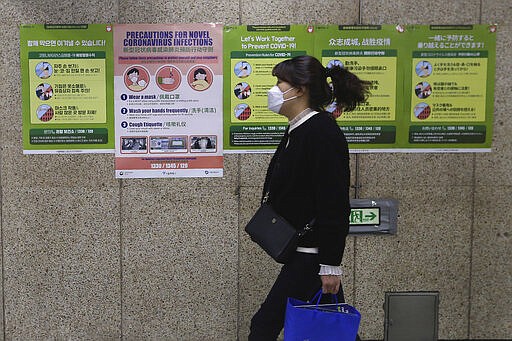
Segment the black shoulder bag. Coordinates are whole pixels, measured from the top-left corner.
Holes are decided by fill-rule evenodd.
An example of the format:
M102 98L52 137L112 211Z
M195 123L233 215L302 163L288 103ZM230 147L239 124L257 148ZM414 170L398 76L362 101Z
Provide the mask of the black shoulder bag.
M268 202L269 192L266 193L260 207L246 226L245 230L249 235L253 241L257 243L268 254L277 262L283 264L287 262L295 252L297 247L299 237L311 230L314 219L299 230L295 229L291 224L278 214L274 210Z

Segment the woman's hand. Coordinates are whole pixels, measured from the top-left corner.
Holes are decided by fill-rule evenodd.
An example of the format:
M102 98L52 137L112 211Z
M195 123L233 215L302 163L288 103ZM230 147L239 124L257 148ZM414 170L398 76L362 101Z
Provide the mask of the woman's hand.
M324 294L337 294L339 290L341 283L341 276L331 275L321 275L322 286L322 290Z

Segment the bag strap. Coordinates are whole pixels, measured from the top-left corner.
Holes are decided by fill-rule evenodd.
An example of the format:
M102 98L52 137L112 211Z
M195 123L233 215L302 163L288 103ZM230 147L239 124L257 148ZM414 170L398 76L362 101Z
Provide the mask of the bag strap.
M286 144L288 140L289 136L289 125L286 129L274 156L269 167L269 171L272 173L274 170L275 164L273 164L279 156L279 155ZM269 180L271 176L266 180L264 186L264 193L263 197L261 201L262 204L269 204L270 192L270 188L269 190L270 185ZM310 222L305 225L298 233L298 236L301 237L311 230L313 229L314 222L316 221L316 218L312 218Z
M301 237L311 230L313 229L316 218L312 218L310 222L308 223L299 231L298 236Z
M281 140L270 162L265 179L263 191L264 197L262 198L268 200L268 196L270 191L270 180L274 171L275 166L278 159L288 140L289 134L289 127L288 125Z
M312 218L302 229L298 231L298 236L301 237L313 229L316 218ZM270 191L266 191L262 200L262 204L270 204L269 201Z

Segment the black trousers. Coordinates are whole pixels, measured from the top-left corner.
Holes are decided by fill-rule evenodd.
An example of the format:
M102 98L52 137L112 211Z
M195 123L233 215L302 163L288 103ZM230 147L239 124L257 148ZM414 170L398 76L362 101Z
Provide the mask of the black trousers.
M250 341L275 341L283 328L286 308L287 298L291 297L305 301L310 299L321 289L321 281L318 274L320 266L319 264L318 255L297 252L290 262L283 266L272 288L260 308L253 317L251 321L250 332L248 339ZM341 287L338 295L338 302L344 302L344 295ZM330 295L325 295L322 299L321 303L331 303L331 299ZM360 340L358 336L356 340Z

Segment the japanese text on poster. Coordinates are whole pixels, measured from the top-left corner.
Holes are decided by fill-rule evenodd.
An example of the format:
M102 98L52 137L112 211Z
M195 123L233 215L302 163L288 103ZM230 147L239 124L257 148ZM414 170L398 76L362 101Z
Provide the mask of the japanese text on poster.
M451 148L458 149L465 148L469 151L480 149L490 150L492 139L492 125L495 55L495 26L474 25L456 26L432 26L412 26L410 30L414 44L409 52L412 62L409 67L411 76L405 83L410 95L408 111L411 124L408 130L408 141L411 147L422 148Z
M489 151L491 146L494 83L496 27L485 25L442 26L430 25L323 25L315 26L291 25L287 26L229 26L224 33L225 48L224 129L225 150L233 152L273 151L283 133L287 123L283 117L272 113L266 107L266 92L276 81L271 75L273 66L282 60L305 54L315 55L327 68L339 64L370 83L370 97L352 112L340 112L334 104L326 108L337 120L348 141L351 152L458 152Z

